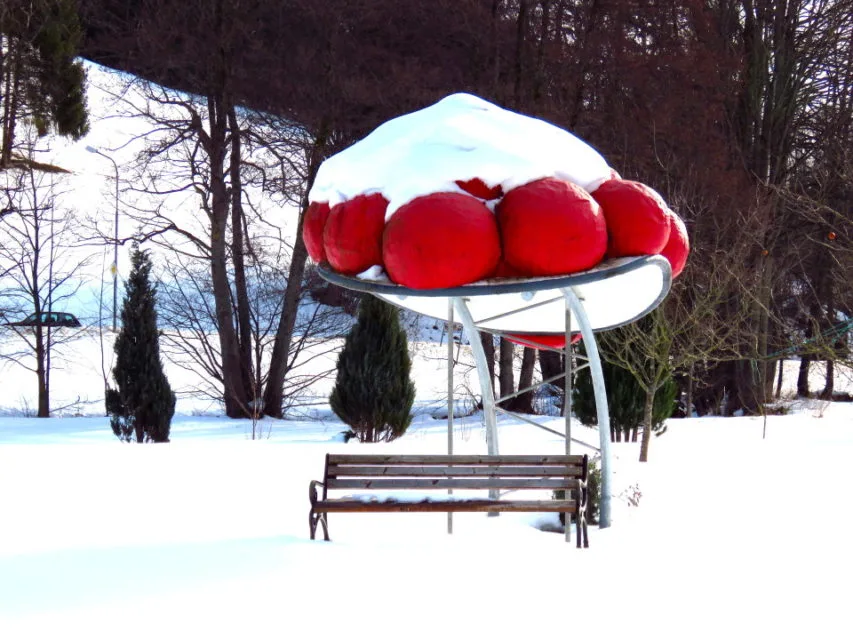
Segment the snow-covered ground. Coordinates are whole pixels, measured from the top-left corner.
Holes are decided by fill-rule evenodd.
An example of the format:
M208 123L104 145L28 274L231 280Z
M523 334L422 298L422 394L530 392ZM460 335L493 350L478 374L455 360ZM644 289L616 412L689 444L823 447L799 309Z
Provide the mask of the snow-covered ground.
M590 529L590 549L578 550L560 535L538 530L551 516L462 514L454 517L455 534L448 536L444 514L343 514L330 517L331 543L308 540L308 481L321 477L325 452L374 451L443 453L446 446L446 422L421 413L405 437L385 445L343 444L338 436L343 426L330 416L312 421L262 421L263 440L250 440L251 423L212 417L176 416L170 445L127 445L114 440L105 418L0 418L0 638L340 638L392 638L533 637L588 634L601 638L848 638L853 508L848 494L853 483L853 404L798 404L790 415L769 417L765 440L760 418L670 420L668 433L652 442L651 462L639 465L637 444L615 444L614 523L608 530ZM560 438L508 418L498 422L503 453L562 452ZM485 452L484 433L477 415L456 422L456 452ZM576 427L582 440L595 444L598 435L590 428ZM542 418L558 429L561 420Z
M331 515L331 543L308 540L308 482L321 477L327 451L445 453L447 421L430 417L447 388L439 323L431 336L420 330L413 348L419 412L407 435L391 444L342 443L343 425L322 406L311 408L309 419L253 423L222 419L192 374L166 362L170 382L181 395L169 445L129 445L116 441L102 412L104 374L111 366L109 334L102 350L98 334L89 328L55 355L51 403L61 416L42 420L24 417L35 405L35 375L8 360L0 365L0 640L75 638L97 639L444 638L594 637L599 638L850 638L853 517L848 487L853 486L853 403L799 403L789 415L769 417L766 426L757 418L710 418L670 421L666 435L653 441L649 464L638 464L638 444L614 443L613 527L590 531L590 549L578 550L559 534L541 530L557 518L536 514L457 515L449 537L444 514ZM113 210L113 165L84 149L89 144L124 164L133 151L121 143L138 132L132 120L110 115L110 78L92 67L90 104L99 105L91 134L85 140L57 145L51 161L76 169L78 182L71 185L80 210L94 209L109 224ZM558 437L506 417L498 426L502 453L560 453L564 445ZM455 452L486 452L481 415L455 420ZM597 432L577 425L575 435L588 444L574 449L594 453ZM109 259L103 257L92 278L97 290ZM0 335L0 349L18 350L8 334ZM791 362L785 378L788 390L794 384L796 363ZM119 274L126 273L126 248L119 257ZM543 417L541 421L558 430L562 421ZM313 390L322 399L328 392L328 383ZM849 379L840 379L835 388L851 388Z

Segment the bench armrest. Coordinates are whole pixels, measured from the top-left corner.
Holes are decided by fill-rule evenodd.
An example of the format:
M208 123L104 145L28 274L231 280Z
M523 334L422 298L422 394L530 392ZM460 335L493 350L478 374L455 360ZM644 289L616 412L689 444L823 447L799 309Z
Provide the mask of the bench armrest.
M318 503L318 496L317 487L321 487L325 488L325 484L319 481L312 480L309 485L309 496L310 502L312 506Z

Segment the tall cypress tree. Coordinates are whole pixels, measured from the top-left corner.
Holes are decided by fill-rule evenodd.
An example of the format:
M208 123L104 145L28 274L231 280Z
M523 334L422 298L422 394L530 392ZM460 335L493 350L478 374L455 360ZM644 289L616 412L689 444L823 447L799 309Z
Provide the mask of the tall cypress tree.
M121 439L130 441L135 434L136 441L168 442L170 427L176 400L163 369L159 351L159 335L157 327L156 288L150 281L151 262L147 253L135 246L131 257L132 269L126 284L121 314L122 325L114 345L116 360L113 376L118 389L107 390L106 406L114 433Z
M351 427L353 435L363 442L390 441L402 435L412 421L411 409L415 395L415 386L410 377L411 366L406 333L400 325L397 308L369 294L360 301L358 320L348 335L338 359L336 383L330 397L330 406L341 420Z

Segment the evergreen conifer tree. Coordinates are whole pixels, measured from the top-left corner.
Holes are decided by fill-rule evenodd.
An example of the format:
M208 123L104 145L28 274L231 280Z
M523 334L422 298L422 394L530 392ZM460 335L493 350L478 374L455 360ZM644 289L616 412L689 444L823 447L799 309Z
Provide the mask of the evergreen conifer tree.
M601 363L607 399L611 433L615 436L621 432L627 440L629 432L636 430L643 421L645 392L631 372L602 358ZM572 391L572 404L573 412L582 423L590 425L598 424L591 373L589 367L577 372ZM670 377L655 393L652 417L652 428L654 432L663 433L664 420L672 416L677 392L677 383ZM579 348L581 354L586 355L582 343Z
M118 438L129 441L135 436L136 441L168 442L170 427L176 400L163 369L159 348L159 333L157 328L156 289L150 282L151 263L148 254L135 246L131 257L132 269L125 286L125 293L121 314L122 325L114 346L116 360L113 375L117 388L108 390L106 398L106 408L111 418L111 427Z
M412 420L411 409L415 395L415 386L410 377L411 366L406 333L400 324L397 309L373 296L368 295L361 300L357 322L350 331L338 359L336 383L330 397L330 406L343 422L351 427L352 435L363 442L389 441L402 435Z
M41 136L53 130L60 135L78 139L89 131L85 92L85 70L81 62L76 60L83 33L78 17L76 0L4 0L0 9L0 92L2 135L0 142L0 165L8 165L11 161L17 123L31 121Z

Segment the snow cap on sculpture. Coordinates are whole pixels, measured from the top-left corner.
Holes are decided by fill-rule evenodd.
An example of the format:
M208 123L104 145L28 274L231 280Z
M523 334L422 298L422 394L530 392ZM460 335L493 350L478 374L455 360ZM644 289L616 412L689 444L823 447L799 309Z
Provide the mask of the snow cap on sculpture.
M362 140L322 163L311 191L303 229L306 246L313 261L327 261L334 270L351 276L380 265L392 281L411 288L426 289L452 287L491 277L536 277L571 274L596 266L604 256L663 254L680 270L686 257L687 245L683 227L653 190L620 178L594 149L568 132L543 121L505 110L469 94L454 94L425 109L387 121Z

